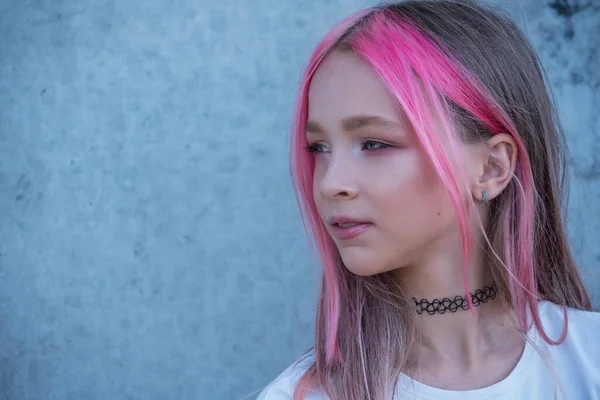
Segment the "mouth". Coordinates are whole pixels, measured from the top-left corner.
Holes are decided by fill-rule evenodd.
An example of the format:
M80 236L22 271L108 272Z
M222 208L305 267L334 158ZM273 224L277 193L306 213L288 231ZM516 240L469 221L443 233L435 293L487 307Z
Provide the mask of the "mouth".
M362 223L355 222L353 223L336 223L332 225L343 228L348 228L354 226L360 225Z
M338 216L329 218L331 229L330 229L332 236L339 240L349 240L355 238L369 230L373 224L369 221L357 220L351 218Z

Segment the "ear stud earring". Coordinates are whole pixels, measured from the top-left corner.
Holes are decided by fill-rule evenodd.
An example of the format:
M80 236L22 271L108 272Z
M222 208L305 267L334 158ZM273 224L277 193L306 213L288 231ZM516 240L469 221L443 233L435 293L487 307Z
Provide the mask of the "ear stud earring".
M488 205L489 203L489 194L487 190L485 189L483 189L481 193L482 197L482 198L484 205Z

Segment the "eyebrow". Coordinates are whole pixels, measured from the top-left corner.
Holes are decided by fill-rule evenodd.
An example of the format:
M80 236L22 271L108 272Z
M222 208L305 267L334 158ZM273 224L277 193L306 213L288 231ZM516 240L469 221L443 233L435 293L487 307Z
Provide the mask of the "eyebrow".
M358 129L367 126L375 126L385 128L397 128L399 124L393 121L379 116L371 115L355 115L344 118L341 123L343 130L350 131ZM306 132L318 134L319 133L323 133L324 131L318 123L314 121L308 121L306 125Z

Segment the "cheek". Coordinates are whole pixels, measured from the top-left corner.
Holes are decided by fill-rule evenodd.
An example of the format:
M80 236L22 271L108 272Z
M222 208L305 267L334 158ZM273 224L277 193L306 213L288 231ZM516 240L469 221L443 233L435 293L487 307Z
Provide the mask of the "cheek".
M315 163L313 175L313 183L312 187L313 191L313 199L318 209L320 209L321 203L323 199L320 192L320 183L323 176L323 168Z
M440 199L440 195L445 192L444 186L431 165L419 154L415 152L411 157L406 157L388 168L380 171L372 181L374 190L381 195L379 197L396 210L401 211L406 208L425 209L425 205L431 206L436 203L436 199Z
M454 210L445 187L433 168L423 155L413 157L410 161L397 166L389 172L381 175L374 183L376 187L379 218L386 224L387 228L394 232L394 236L400 235L406 239L408 235L412 237L425 236L447 225L454 217Z

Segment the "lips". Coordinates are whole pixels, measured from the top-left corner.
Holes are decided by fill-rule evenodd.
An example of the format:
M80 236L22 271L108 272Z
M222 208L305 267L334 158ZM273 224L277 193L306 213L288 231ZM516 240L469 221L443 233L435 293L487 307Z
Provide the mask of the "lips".
M366 232L372 225L372 223L368 221L354 219L349 217L339 216L334 216L328 219L330 226L332 235L339 240L350 240Z

